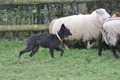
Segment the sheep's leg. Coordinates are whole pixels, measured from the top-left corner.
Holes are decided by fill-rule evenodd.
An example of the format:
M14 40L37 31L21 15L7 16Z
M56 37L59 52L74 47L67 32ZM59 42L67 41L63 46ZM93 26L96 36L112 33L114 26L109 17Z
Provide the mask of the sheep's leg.
M98 48L99 50L99 46L100 46L102 42L102 37L101 39L99 39L98 44ZM105 46L104 49L105 51Z
M98 49L99 47L102 42L102 39L103 38L99 39L98 44Z
M89 46L91 47L96 43L94 42Z
M98 49L99 47L102 42L102 37L100 40L99 38L98 45ZM105 51L108 45L105 43L103 47L104 48L104 52Z
M64 42L63 44L64 48L68 50L69 50L69 48Z
M91 49L89 48L92 47L95 43L94 41L91 45L89 40L88 42L87 40L87 49Z
M107 44L105 42L101 42L98 47L98 55L101 56L102 50L102 48Z
M120 58L119 57L116 52L116 47L114 46L112 46L112 51L116 59Z
M87 49L91 48L90 47L90 41L87 41Z

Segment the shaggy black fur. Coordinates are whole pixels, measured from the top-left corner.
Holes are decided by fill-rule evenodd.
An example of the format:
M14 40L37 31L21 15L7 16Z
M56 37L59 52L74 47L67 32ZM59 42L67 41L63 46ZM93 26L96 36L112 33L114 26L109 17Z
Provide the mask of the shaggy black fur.
M64 50L60 48L60 44L61 42L58 38L56 34L37 34L30 36L26 41L26 45L25 50L24 48L21 52L20 50L19 57L24 53L32 51L31 52L30 57L32 57L38 50L40 46L44 47L45 48L49 48L50 52L52 58L54 58L54 52L53 54L54 50L61 51L61 55L59 56L62 56L64 51ZM58 33L58 35L62 40L67 37L71 35L72 35L70 31L68 31L70 30L66 28L64 24L63 25L62 23L61 28L58 32L57 35Z

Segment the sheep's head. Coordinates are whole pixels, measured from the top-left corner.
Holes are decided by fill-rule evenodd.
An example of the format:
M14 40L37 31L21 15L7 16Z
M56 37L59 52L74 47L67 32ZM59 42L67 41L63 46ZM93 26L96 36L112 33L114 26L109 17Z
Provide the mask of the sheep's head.
M113 16L111 17L120 17L120 12L115 12Z
M99 9L97 9L96 12L97 13L101 16L100 17L104 18L102 19L105 20L111 17L106 11L105 9L101 8Z

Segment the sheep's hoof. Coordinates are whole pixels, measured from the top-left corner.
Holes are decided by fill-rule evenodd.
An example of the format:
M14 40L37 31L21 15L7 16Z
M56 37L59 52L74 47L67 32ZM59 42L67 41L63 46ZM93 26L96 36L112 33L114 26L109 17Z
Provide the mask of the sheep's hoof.
M87 49L90 49L90 46L87 46Z

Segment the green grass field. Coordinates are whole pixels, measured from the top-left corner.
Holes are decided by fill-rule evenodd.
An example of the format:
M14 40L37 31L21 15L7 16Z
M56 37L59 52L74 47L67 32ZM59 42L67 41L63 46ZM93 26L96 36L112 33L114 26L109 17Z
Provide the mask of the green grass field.
M49 50L48 50L44 48L40 48L38 52L31 58L30 56L29 58L29 53L26 53L21 56L21 58L18 58L19 52L19 51L23 49L25 45L24 46L25 42L23 41L11 40L13 41L8 41L0 42L0 80L120 80L120 59L115 59L115 58L110 50L103 51L103 53L101 57L100 58L97 54L97 48L92 48L88 50L86 49L75 49L71 48L70 50L65 50L65 51L62 57L60 57L60 52L56 51L54 52L55 56L55 59L50 58ZM120 55L119 52L118 54Z

